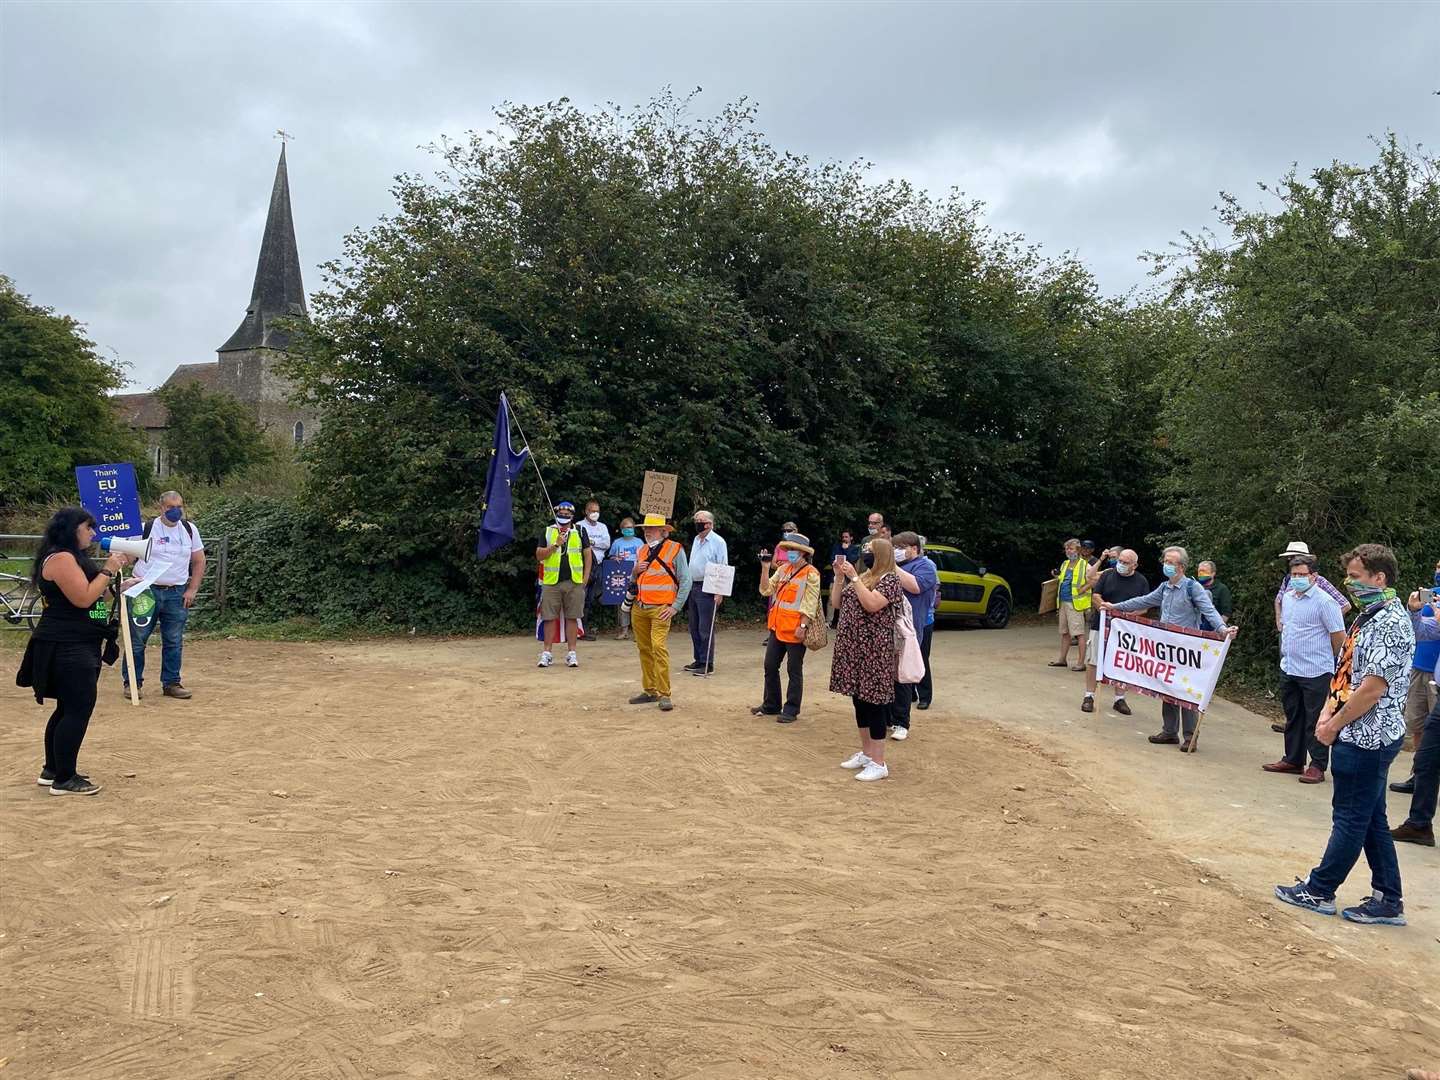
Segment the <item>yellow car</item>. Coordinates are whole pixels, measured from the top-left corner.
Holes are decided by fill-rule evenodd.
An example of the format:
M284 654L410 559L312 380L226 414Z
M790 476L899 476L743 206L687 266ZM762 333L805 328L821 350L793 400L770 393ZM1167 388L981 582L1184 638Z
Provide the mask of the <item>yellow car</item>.
M978 619L986 628L1001 629L1008 625L1012 608L1012 593L1007 581L969 558L957 548L942 544L927 544L924 553L936 564L940 592L937 618L948 616Z

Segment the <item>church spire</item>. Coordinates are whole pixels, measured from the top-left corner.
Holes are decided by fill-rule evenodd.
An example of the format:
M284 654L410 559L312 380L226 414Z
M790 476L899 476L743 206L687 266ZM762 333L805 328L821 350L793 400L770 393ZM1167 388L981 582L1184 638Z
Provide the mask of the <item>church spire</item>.
M291 335L271 324L276 317L308 318L292 217L284 143L282 142L251 298L245 317L236 331L217 351L221 353L258 348L286 349Z

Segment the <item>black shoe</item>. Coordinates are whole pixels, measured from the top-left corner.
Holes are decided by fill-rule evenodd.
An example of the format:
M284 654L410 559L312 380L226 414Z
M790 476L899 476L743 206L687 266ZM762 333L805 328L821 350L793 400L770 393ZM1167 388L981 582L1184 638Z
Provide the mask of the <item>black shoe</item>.
M1087 696L1082 699L1081 711L1085 713L1093 713L1095 708L1094 698L1091 696Z
M798 719L798 715L792 715L783 713L776 717L776 722L782 724L788 724L796 722Z
M1389 784L1389 791L1401 794L1413 794L1415 789L1414 778L1412 777L1402 782L1397 782Z
M1132 715L1132 711L1128 704L1124 698L1117 698L1113 705L1113 710L1118 714L1128 716Z
M62 783L52 783L49 787L49 793L54 796L65 795L94 795L99 793L101 786L93 783L77 774L77 775Z
M1176 734L1164 732L1147 737L1149 742L1155 744L1180 744L1180 737Z
M54 771L47 767L43 767L36 781L38 786L49 787L53 785L55 775ZM75 775L82 780L89 780L88 774L81 774L77 772Z
M1286 730L1286 724L1282 723L1272 723L1271 728L1272 732L1283 734Z
M712 674L715 669L712 667L708 668L708 669L701 665L689 670L691 674L697 677L702 677L709 674Z
M689 672L700 670L705 666L700 662L692 662L692 663L685 665L682 670Z
M658 696L642 692L628 700L630 704L644 704L653 703L660 700Z
M924 711L929 709L931 705L931 701L917 701L916 706L918 709Z

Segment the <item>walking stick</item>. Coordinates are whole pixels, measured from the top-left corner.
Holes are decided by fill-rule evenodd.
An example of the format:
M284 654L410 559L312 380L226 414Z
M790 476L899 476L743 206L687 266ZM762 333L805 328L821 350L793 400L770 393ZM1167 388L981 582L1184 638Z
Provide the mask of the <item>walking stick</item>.
M705 670L702 677L708 679L711 673L713 666L714 636L714 631L718 615L718 604L712 604L712 616L710 630L707 639L707 654L705 664Z

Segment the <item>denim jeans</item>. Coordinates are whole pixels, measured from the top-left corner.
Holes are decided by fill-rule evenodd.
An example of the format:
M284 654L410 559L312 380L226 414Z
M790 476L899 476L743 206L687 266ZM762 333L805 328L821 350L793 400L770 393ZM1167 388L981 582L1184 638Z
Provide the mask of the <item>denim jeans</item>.
M138 620L131 616L131 628L134 669L138 683L143 685L146 645L158 622L162 635L162 657L161 682L163 687L181 682L182 638L188 614L183 602L184 586L151 588L157 605L147 620ZM122 677L128 686L128 680L123 672Z
M714 664L714 645L711 633L713 620L715 616L715 595L704 593L696 581L687 601L687 616L692 644L693 662L698 665Z
M1320 864L1310 872L1308 880L1316 892L1332 898L1350 873L1363 851L1371 871L1371 887L1390 899L1402 899L1400 872L1395 847L1386 818L1386 789L1389 766L1404 745L1402 738L1381 749L1368 750L1337 740L1331 753L1332 805L1332 833Z
M1414 756L1413 772L1414 790L1407 823L1420 828L1431 827L1437 808L1437 799L1440 795L1440 701L1436 702L1425 721L1422 731L1420 747Z

